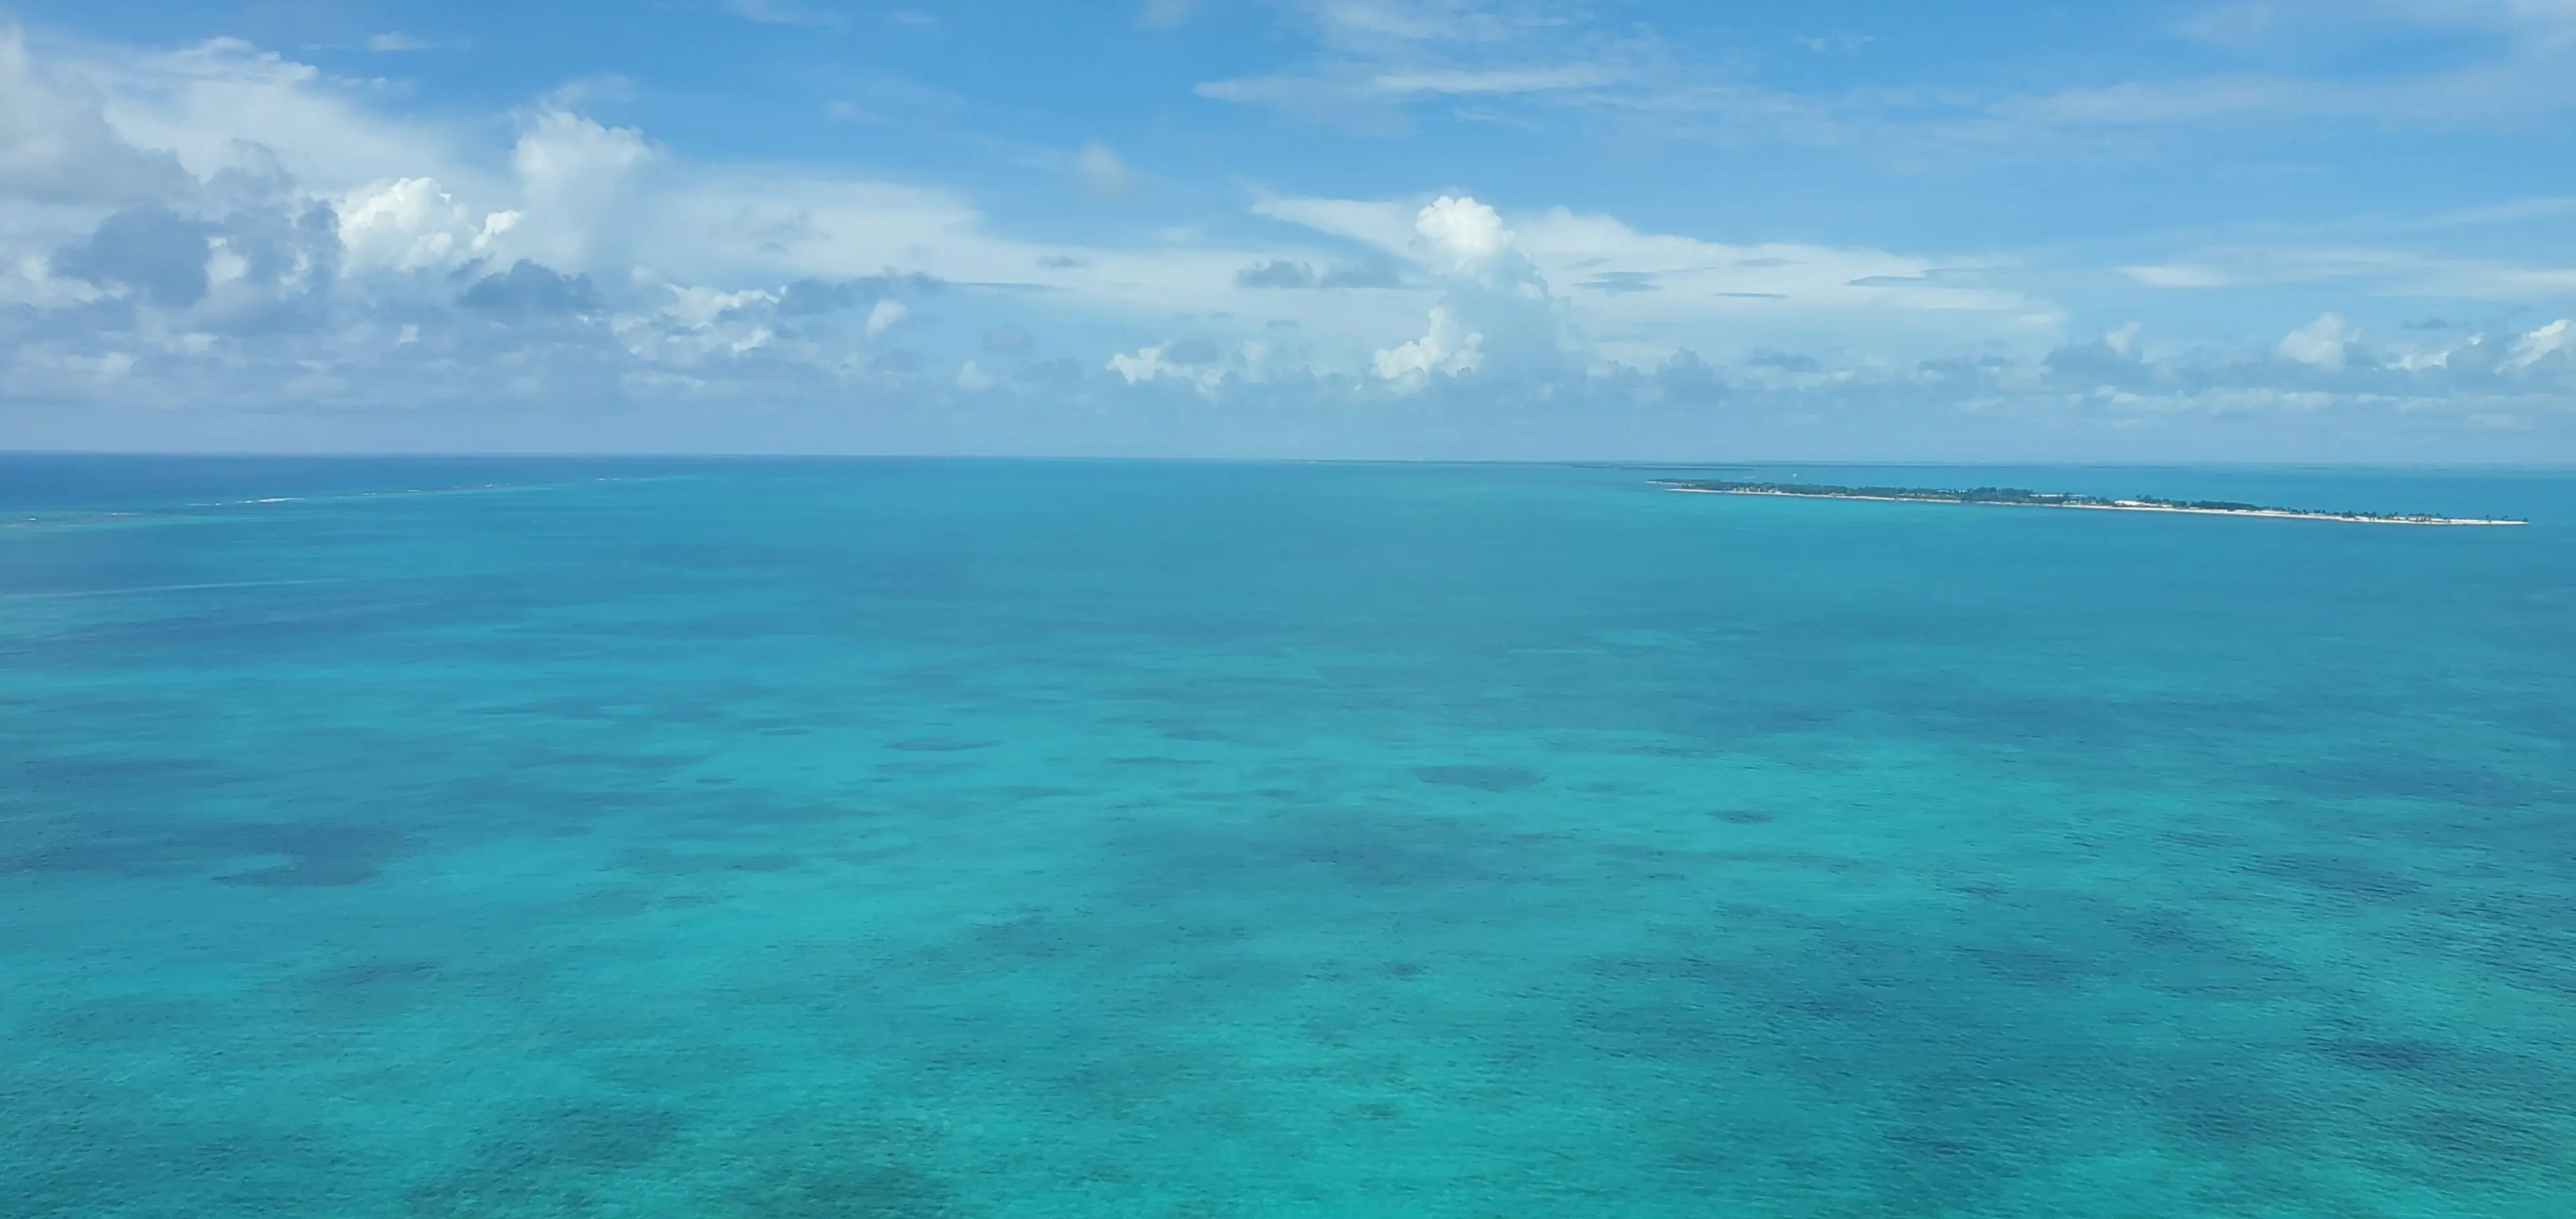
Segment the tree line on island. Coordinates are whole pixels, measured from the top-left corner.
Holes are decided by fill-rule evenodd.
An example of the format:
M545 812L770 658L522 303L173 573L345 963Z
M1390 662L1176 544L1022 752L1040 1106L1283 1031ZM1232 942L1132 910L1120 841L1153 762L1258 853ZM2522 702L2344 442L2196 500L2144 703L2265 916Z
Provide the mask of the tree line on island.
M1985 486L1959 489L1715 480L1659 479L1654 483L1674 490L1745 495L1771 495L1814 498L2042 507L2238 514L2417 524L2521 524L2525 521L2500 518L2451 518L2428 514L2298 509L2227 500L2180 500L2143 496L2116 499L2082 494L2037 492L2019 488Z

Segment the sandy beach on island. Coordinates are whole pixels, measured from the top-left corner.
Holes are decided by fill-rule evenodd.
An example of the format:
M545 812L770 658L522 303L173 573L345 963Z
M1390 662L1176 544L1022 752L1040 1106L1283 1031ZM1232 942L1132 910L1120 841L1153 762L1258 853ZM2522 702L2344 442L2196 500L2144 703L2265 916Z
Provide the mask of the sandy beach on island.
M2448 526L2527 526L2529 521L2512 519L2376 516L2277 509L2243 509L2207 508L2128 501L2105 503L2045 503L1820 493L1767 489L1667 486L1667 490L1687 493L1862 501L1871 502L1949 504L1967 506L2085 510L2233 516L2393 525Z

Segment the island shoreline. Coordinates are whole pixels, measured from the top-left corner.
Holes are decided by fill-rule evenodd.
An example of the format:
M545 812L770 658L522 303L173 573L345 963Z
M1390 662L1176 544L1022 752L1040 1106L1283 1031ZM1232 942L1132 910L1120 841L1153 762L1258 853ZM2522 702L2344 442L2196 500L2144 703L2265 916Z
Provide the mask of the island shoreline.
M1927 494L1918 496L1876 495L1827 490L1805 491L1774 486L1748 486L1738 487L1694 485L1657 480L1666 490L1685 493L1896 503L1936 503L1984 507L2062 509L2251 517L2370 524L2452 527L2485 527L2528 526L2528 520L2504 518L2465 518L2395 515L2373 515L2275 508L2201 507L2130 500L2099 502L2050 502L2032 499L2018 500L1964 498L1963 493Z

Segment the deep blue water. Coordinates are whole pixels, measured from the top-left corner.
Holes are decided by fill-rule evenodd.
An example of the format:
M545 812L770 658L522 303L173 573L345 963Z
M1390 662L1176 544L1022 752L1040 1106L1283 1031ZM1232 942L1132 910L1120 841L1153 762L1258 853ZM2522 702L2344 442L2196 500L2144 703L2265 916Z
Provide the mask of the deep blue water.
M1668 495L1612 468L858 462L325 461L0 457L0 1215L35 1217L468 1216L2531 1216L2576 1212L2576 477L2232 471L1769 470L1760 476L2052 489L2531 517L2532 528L2489 530Z

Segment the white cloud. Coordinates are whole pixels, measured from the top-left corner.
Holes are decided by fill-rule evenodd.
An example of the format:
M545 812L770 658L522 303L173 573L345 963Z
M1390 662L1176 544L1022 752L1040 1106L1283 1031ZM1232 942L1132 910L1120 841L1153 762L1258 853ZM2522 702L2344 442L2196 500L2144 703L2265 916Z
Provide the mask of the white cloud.
M1355 48L1381 48L1393 43L1493 43L1505 41L1533 26L1564 20L1575 11L1562 6L1506 6L1469 0L1305 0L1299 7L1328 43Z
M829 27L841 24L834 14L781 0L725 0L725 8L739 17L761 24L814 27Z
M2136 282L2158 288L2198 289L2282 285L2358 283L2374 295L2479 300L2528 300L2576 295L2576 267L2535 265L2490 258L2442 257L2406 250L2364 246L2278 244L2219 246L2195 251L2185 262L2122 267L2121 273Z
M1370 367L1381 378L1408 392L1422 387L1430 378L1471 373L1553 376L1569 373L1568 357L1583 346L1574 328L1570 303L1557 298L1498 211L1470 196L1440 196L1421 207L1415 215L1412 254L1433 276L1440 293L1422 336L1374 354Z
M1420 338L1374 354L1373 369L1380 379L1395 383L1401 390L1419 389L1432 375L1457 375L1475 370L1483 362L1483 334L1465 331L1447 308L1436 306L1429 311L1429 330Z
M2422 227L2436 229L2501 224L2560 216L2576 211L2576 198L2555 196L2518 198L2497 204L2473 207L2445 213L2422 222Z
M281 170L309 191L337 194L376 182L429 176L478 198L492 179L479 168L490 158L463 152L456 133L440 125L397 117L367 105L365 84L331 79L319 70L235 39L217 39L176 50L57 61L65 75L79 79L105 96L105 115L120 137L139 148L170 151L194 175L206 179L226 169Z
M2526 41L2520 49L2438 68L2352 78L2257 72L2070 86L2051 91L1992 98L1962 114L1934 106L1844 113L1844 129L1870 126L1895 139L1932 137L1990 148L2041 148L2071 140L2102 141L2159 129L2198 130L2237 139L2356 123L2434 130L2470 130L2497 124L2522 126L2576 106L2576 83L2566 71L2576 38L2556 33Z
M907 320L911 310L900 301L890 298L877 301L870 310L865 322L865 332L871 340L880 337L889 330Z
M400 32L387 32L372 36L365 41L366 50L381 53L399 53L416 52L434 49L435 44Z
M2212 268L2186 264L2128 266L2119 268L2123 275L2148 286L2166 288L2206 288L2226 286L2231 282L2226 275Z
M98 287L82 280L54 275L49 258L37 255L20 255L6 274L0 274L0 303L31 306L41 309L58 309L94 303L106 295Z
M1133 189L1134 175L1126 163L1114 150L1096 142L1084 146L1076 156L1076 173L1085 190L1096 198L1115 201L1125 199Z
M1712 59L1616 16L1610 7L1548 0L1293 0L1285 5L1313 35L1312 52L1275 71L1204 82L1195 91L1217 101L1275 106L1310 117L1384 130L1403 128L1406 114L1446 109L1463 118L1581 124L1648 141L1766 139L1869 149L1892 159L1921 164L1928 153L2044 156L2069 143L2131 151L2160 130L2198 130L2235 139L2261 139L2292 124L2365 123L2463 129L2500 123L2528 126L2576 106L2576 23L2565 0L2269 0L2206 11L2176 32L2247 52L2297 49L2278 69L2127 80L2075 79L2018 93L1963 84L1780 91L1750 79L1744 58ZM2357 76L2318 70L2308 47L2325 38L2349 48L2422 50L2427 29L2495 35L2448 55L2395 57L2399 66ZM1856 50L1869 38L1799 38L1810 50Z
M2360 337L2360 332L2338 314L2329 312L2320 316L2305 326L2293 331L2279 343L2277 350L2285 358L2318 368L2339 369L2345 366L2349 353Z
M370 270L416 271L433 268L451 268L491 252L495 241L516 226L520 213L506 211L490 213L478 220L433 178L404 178L349 193L333 203L346 256L343 269L352 274Z
M1146 0L1137 11L1137 23L1150 29L1166 30L1176 28L1186 23L1193 16L1197 6L1196 0Z
M23 30L0 26L0 195L49 204L90 204L122 202L165 195L182 187L187 177L173 156L140 150L121 137L108 122L101 97L96 92L66 85L39 71L29 55Z
M1293 77L1246 78L1202 83L1194 91L1212 100L1245 103L1301 104L1342 101L1399 101L1422 97L1499 96L1532 95L1606 88L1624 81L1628 74L1624 69L1602 64L1480 69L1421 67L1364 72L1329 78Z
M2576 48L2576 26L2559 15L2563 0L2380 0L2359 6L2321 3L2246 6L2234 17L2204 21L2201 29L2261 32L2330 24L2340 32L2373 28L2391 40L2421 37L2413 24L2499 30L2517 36L2518 50L2442 67L2356 79L2255 71L2150 80L2081 81L2019 94L1965 87L1778 91L1744 78L1740 63L1694 61L1685 48L1639 28L1617 25L1599 8L1573 4L1308 0L1295 6L1316 36L1313 56L1281 71L1201 83L1200 96L1389 128L1403 124L1388 113L1472 102L1474 117L1583 122L1648 140L1756 138L1872 148L1891 157L1920 162L1927 148L2027 153L2072 141L2098 145L2135 141L2132 133L2230 123L2251 116L2318 122L2389 121L2417 126L2514 120L2576 106L2565 57ZM2291 6L2311 10L2308 20L2255 22L2237 19ZM1802 39L1813 50L1855 50L1869 39Z
M1505 229L1498 212L1470 197L1455 198L1443 195L1424 207L1416 217L1415 230L1452 272L1475 275L1499 260L1512 244L1512 234Z
M1106 365L1107 370L1116 373L1129 385L1150 381L1169 369L1163 360L1164 345L1155 345L1142 348L1134 354L1114 353Z
M2126 326L2053 363L2064 317L2021 285L2047 281L2004 258L1711 238L1639 229L1612 215L1494 205L1459 193L1391 200L1260 198L1252 237L1219 240L1222 222L1090 245L1019 235L960 193L820 166L695 163L679 174L644 131L602 124L558 98L520 114L516 144L489 138L506 116L418 122L387 114L364 88L242 44L37 63L20 42L0 65L0 100L34 97L66 121L11 129L0 111L0 184L95 180L18 172L98 156L162 166L167 207L126 216L178 252L159 263L56 256L98 245L98 213L137 200L90 192L83 208L23 209L0 233L0 402L43 402L216 411L448 402L679 400L939 405L971 392L985 408L1053 420L1185 397L1292 414L1417 393L1462 408L1625 410L1639 402L1755 403L1742 410L1825 411L1845 393L1945 411L1967 400L2063 405L2103 388L2158 411L2229 412L2402 400L2446 419L2466 410L2529 421L2573 403L2567 324L2375 345L2358 333L2149 360ZM2397 284L2513 285L2541 300L2558 272L2545 266L2203 250L2177 262L2220 282L2331 273L2356 292ZM1368 290L1286 291L1239 284L1244 268L1279 262L1379 269ZM1047 337L1012 370L983 368L978 337L1002 322ZM217 195L203 175L264 164L257 193ZM1119 352L1100 363L1048 365L1045 352ZM24 153L50 139L81 152L69 161Z
M1105 369L1117 374L1127 386L1137 386L1161 380L1175 380L1193 385L1204 394L1212 394L1225 382L1228 369L1223 354L1204 344L1163 343L1144 347L1133 354L1112 354Z
M1831 37L1804 36L1794 39L1798 44L1813 52L1821 54L1830 52L1853 53L1875 41L1875 36L1847 33Z
M639 173L660 158L636 128L610 128L587 117L559 109L537 113L525 127L513 151L512 162L526 205L518 241L536 256L560 266L579 267L627 252L637 217L633 202Z
M1390 253L1403 253L1418 234L1418 210L1398 202L1288 197L1265 197L1254 202L1252 213L1353 240Z
M2529 366L2559 351L2576 349L2576 330L2571 330L2571 320L2562 318L2521 336L2514 344L2511 365L2518 367Z
M662 307L665 313L683 324L695 328L711 327L726 315L776 305L781 300L781 293L763 288L729 292L702 286L667 285L673 298Z
M2262 0L2219 5L2185 23L2184 32L2212 41L2243 45L2275 37L2286 39L2312 37L2319 29L2369 24L2497 31L2520 34L2544 43L2576 35L2576 4L2566 0Z
M1599 29L1593 13L1578 5L1547 0L1489 3L1472 0L1305 0L1290 6L1316 37L1316 53L1309 61L1279 73L1205 82L1195 92L1216 101L1276 105L1323 114L1441 99L1592 99L1637 89L1646 78L1637 61L1651 57L1657 44L1641 35Z
M1255 213L1365 245L1430 273L1455 317L1486 336L1488 352L1510 350L1519 358L1553 358L1561 347L1632 366L1656 365L1684 346L1719 359L1764 349L1840 345L1862 332L1887 356L1920 357L1979 343L2040 344L2054 341L2063 313L2052 304L2006 286L2011 270L1979 259L1940 259L1861 248L1779 243L1733 245L1680 235L1642 232L1613 217L1553 209L1511 218L1474 199L1442 196L1425 205L1398 202L1269 197L1255 202Z
M1627 78L1624 70L1604 64L1575 64L1560 66L1488 69L1424 68L1376 73L1363 78L1367 89L1373 94L1398 98L1416 95L1519 95L1585 90L1613 85Z

